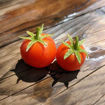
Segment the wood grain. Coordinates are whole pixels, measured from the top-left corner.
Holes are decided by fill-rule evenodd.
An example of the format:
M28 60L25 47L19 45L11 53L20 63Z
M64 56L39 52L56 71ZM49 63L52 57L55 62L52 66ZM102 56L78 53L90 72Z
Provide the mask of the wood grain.
M71 104L76 105L78 104L83 105L96 105L94 104L104 93L105 95L105 92L103 91L105 87L105 78L104 80L105 72L105 66L103 67L99 69L97 69L99 70L95 72L83 80L79 83L72 87L68 90L64 90L66 91L62 93L61 94L54 97L53 96L52 102L53 104L56 103L56 105L60 105L58 104L62 105L66 104L67 105L73 105ZM62 101L60 100L65 99ZM100 103L99 105L101 105Z
M97 43L98 38L100 35L100 31L102 28L103 27L104 30L104 21L105 21L103 17L101 17L101 15L96 12L92 13L90 13L77 18L68 22L65 22L64 24L56 26L57 27L51 28L48 30L45 31L49 33L54 33L55 35L53 36L56 42L57 47L59 44L63 39L66 40L65 34L68 32L73 36L77 35L81 36L82 39L82 35L84 37L88 37L86 41L86 43L90 44L94 42L95 41L94 39L95 37ZM15 65L20 58L20 53L19 48L21 44L21 41L18 41L14 43L7 46L3 48L1 48L0 53L2 53L0 57L1 61L0 59L0 65L3 70L0 71L0 76L1 76L5 73L10 69L14 68ZM104 38L104 31L103 29L101 32L103 35L103 37L100 37L100 40L103 40ZM99 32L95 33L94 27L98 28L97 29L97 32L99 29ZM98 35L97 37L93 34L93 33L94 33ZM13 62L7 62L9 61L11 60L11 58ZM88 31L89 31L91 32L90 35ZM101 27L101 23L103 23L103 24ZM92 37L90 40L90 36ZM93 32L92 34L92 29L93 31ZM91 40L90 42L88 41ZM7 55L9 54L10 56ZM90 16L91 14L91 18ZM97 22L98 20L98 24ZM86 36L85 34L86 32ZM56 31L57 30L59 31ZM63 35L60 35L61 34ZM57 37L58 36L60 37ZM103 45L104 47L104 44Z
M96 87L97 81L95 81L89 82L93 76L88 75L91 74L95 74L95 71L95 69L93 69L89 74L89 71L87 71L84 73L79 72L81 73L78 76L77 80L74 81L70 83L70 90L66 90L63 85L58 83L54 88L51 87L52 79L49 79L51 78L45 80L44 82L44 80L38 84L34 85L31 85L31 87L29 87L21 92L21 90L19 93L19 88L20 88L25 85L26 86L26 84L23 84L25 83L21 81L16 87L11 85L15 84L16 83L7 84L9 85L11 86L10 90L12 91L9 91L6 89L7 85L3 87L2 86L1 90L3 93L2 92L1 98L6 97L4 96L8 96L5 94L12 94L8 92L16 92L17 93L12 95L5 99L1 101L1 104L9 102L7 103L9 104L13 103L13 105L15 100L15 105L19 104L21 99L23 100L21 101L23 104L23 105L27 104L28 105L35 103L33 104L43 104L47 105L51 104L53 105L55 103L57 105L59 105L61 101L59 101L63 98L60 96L64 96L65 97L66 91L71 93L71 88L73 88L77 85L79 84L80 88L77 87L77 91L75 88L73 92L75 92L75 93L77 96L74 100L71 98L71 101L67 101L65 100L61 105L65 104L63 103L67 104L75 102L75 100L77 100L76 102L79 102L78 97L78 95L76 93L81 94L79 93L78 92L78 88L80 93L81 91L81 87L83 91L87 86L87 91L88 91L90 90L91 91L90 87L93 89ZM95 79L97 75L100 75L100 74L100 71L103 71L103 72L101 72L101 75L105 74L104 73L104 68L105 70L105 67L101 67L102 69L103 70L99 69L98 69L97 68L96 72L99 71L98 73L96 73L96 74ZM101 83L99 82L103 80L101 79L105 77L104 76L98 76L101 78L98 79L98 83ZM11 81L11 79L8 80L4 81L5 82L1 85L3 86L3 84L6 84L10 81L9 80ZM88 80L86 81L84 79L84 74L86 73L85 78L91 78ZM68 99L69 98L69 93L66 97L68 97L68 98L65 98ZM91 102L89 99L91 98L87 99L87 101ZM98 84L98 87L100 87L101 84ZM92 92L90 92L90 97L91 95ZM85 81L84 82L81 83L81 81ZM82 80L81 77L81 76L83 76ZM82 93L81 96L83 99ZM98 88L97 92L98 90L99 92L99 88ZM88 89L88 87L89 85L89 90ZM73 96L75 95L71 96L72 97L75 97ZM87 85L87 81L88 81L88 83ZM2 90L3 88L4 90L4 91ZM16 91L17 89L18 91L18 92ZM89 95L85 95L87 96L89 96ZM100 97L99 95L98 99ZM31 101L31 102L29 101L30 99ZM13 82L13 77L12 80ZM103 83L104 83L104 81L102 82ZM28 82L27 85L28 87ZM93 70L94 72L92 72ZM85 94L85 92L83 93ZM83 102L82 100L81 102ZM87 103L89 102L85 102ZM87 75L89 76L86 76ZM15 79L14 80L15 82ZM93 83L95 84L92 84Z
M25 2L23 2L23 0L20 2L21 1L11 0L13 1L9 4L12 5L7 8L3 8L2 6L0 17L0 46L3 46L10 43L11 42L13 42L19 39L18 36L23 35L24 35L26 30L30 30L34 32L35 32L35 27L41 25L43 22L46 25L52 25L65 18L63 17L69 14L80 10L85 8L93 3L98 0L73 0L75 1L69 0L50 0L31 0L29 3L29 0L25 0ZM45 6L46 5L48 6Z
M102 81L104 78L104 73L105 57L104 58L105 52L105 48L104 50L105 42L105 30L104 32L105 23L104 12L103 14L102 9L97 10L99 11L94 11L92 12L76 18L72 20L61 25L55 27L48 30L46 30L46 32L51 30L51 32L55 32L55 41L58 46L61 41L62 37L65 41L67 37L63 36L66 30L74 36L77 34L82 38L85 37L86 41L84 46L87 46L87 51L89 52L90 58L85 63L81 69L77 78L77 80L72 80L74 81L70 82L69 89L66 91L63 84L59 83L58 83L53 87L55 88L50 87L53 80L50 78L48 78L37 84L32 83L28 83L21 81L17 84L15 84L17 80L17 76L15 75L12 76L8 78L7 79L3 79L0 84L0 88L1 92L0 99L2 99L1 104L1 105L6 104L13 104L17 105L18 104L23 103L23 105L30 105L34 104L39 105L39 104L46 105L52 105L56 104L57 105L62 104L60 105L68 104L66 105L72 104L77 105L75 104L87 105L87 103L91 104L91 99L87 97L89 97L96 96L98 91L101 92L104 87L104 81ZM7 77L11 75L11 73L14 74L13 72L5 74L7 71L13 69L13 65L15 68L15 65L20 56L19 52L19 48L21 41L18 41L5 47L0 50L2 52L1 59L2 59L0 63L1 63L2 69L0 70L0 74L2 74L3 78ZM93 100L92 104L99 99L102 95L100 93L99 96L93 99L92 97L92 101ZM85 98L84 95L86 91L90 91L90 94L86 94ZM16 53L18 54L17 58L13 58ZM60 29L59 32L56 32L56 29ZM15 60L11 63L7 61L13 61L12 60L14 59ZM6 54L10 54L12 56L7 57L8 55ZM61 33L63 34L58 37L57 36ZM95 80L96 76L98 78L96 82ZM91 91L95 89L96 93ZM79 93L81 98L78 98L79 96L78 97ZM101 90L99 87L102 85L102 86ZM99 37L101 33L102 37ZM83 94L81 94L82 91L83 89ZM8 66L3 66L3 64ZM103 76L97 76L99 75L103 75ZM65 99L64 97L69 97ZM64 99L63 103L61 100L63 100ZM29 99L30 100L32 101L30 103ZM102 12L101 16L100 12ZM82 20L86 20L85 22ZM95 85L98 84L98 86ZM3 76L4 73L5 75ZM2 98L7 98L5 99Z
M104 94L101 96L100 97L94 104L95 105L104 105L105 101L105 95Z
M73 19L64 23L48 29L44 31L50 33L56 33L53 37L55 41L57 46L61 43L61 40L67 40L67 36L66 34L67 32L71 34L74 38L75 35L79 35L80 39L85 38L85 42L86 50L88 51L89 55L89 59L87 59L85 63L82 67L76 79L70 82L68 90L64 87L63 83L58 83L53 87L51 87L53 80L49 75L42 80L38 82L34 79L34 83L32 78L34 74L33 70L28 71L23 71L23 69L20 73L20 76L24 76L24 75L28 74L27 78L20 80L18 84L16 84L19 75L16 75L14 74L16 73L9 71L14 69L15 68L18 61L21 57L20 56L19 48L22 41L20 40L1 48L0 49L0 101L0 105L16 105L20 104L25 105L73 105L104 105L104 98L105 92L103 91L105 87L104 81L105 67L105 29L104 31L105 23L105 7L102 7L102 8L86 13L86 11L80 12L80 15L77 16ZM102 3L103 0L100 2ZM30 81L29 79L30 76Z

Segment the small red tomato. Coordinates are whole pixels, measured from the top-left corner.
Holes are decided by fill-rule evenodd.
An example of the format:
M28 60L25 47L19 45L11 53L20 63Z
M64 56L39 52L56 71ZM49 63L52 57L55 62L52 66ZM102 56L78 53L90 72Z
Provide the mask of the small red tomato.
M23 60L25 60L23 61L31 66L38 68L42 68L47 66L50 65L50 64L54 59L56 55L56 46L53 39L47 34L44 34L42 33L43 29L43 25L41 28L37 28L36 32L36 36L34 33L28 31L27 33L31 36L29 37L20 37L24 39L25 39L22 44L20 48L21 55Z
M57 62L61 68L65 69L63 70L71 71L80 70L80 68L84 62L86 57L87 53L84 48L82 44L83 44L83 40L79 41L77 36L75 40L73 40L69 35L68 38L69 36L69 41L65 42L62 43L64 44L62 44L58 47L56 56Z

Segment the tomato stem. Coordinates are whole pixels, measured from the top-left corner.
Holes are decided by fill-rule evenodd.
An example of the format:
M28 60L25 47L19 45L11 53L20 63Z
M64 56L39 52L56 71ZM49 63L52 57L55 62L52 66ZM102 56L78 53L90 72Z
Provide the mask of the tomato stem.
M78 50L78 46L79 40L78 36L75 37L74 45L74 49L77 50Z
M41 33L42 35L44 24L41 25L43 26L36 28L36 34L33 33L29 31L27 31L27 35L28 33L29 37L20 37L20 38L28 40L30 40L29 44L27 46L26 53L31 47L31 46L37 42L39 42L45 46L46 46L46 43L42 40L45 38L51 35L48 35L50 34L42 36Z
M40 32L40 28L38 28L40 27L36 28L36 34L35 39L38 40L39 38Z
M79 39L77 35L74 40L73 40L71 36L68 35L68 36L70 43L71 44L69 44L65 42L62 43L64 44L69 48L67 52L65 53L64 58L65 59L69 57L70 55L74 53L79 63L81 63L81 59L80 54L81 52L86 54L88 57L88 53L83 49L82 50L80 46L83 44L84 40L79 41Z
M40 35L42 34L44 25L43 23L41 27L37 27L36 30L36 34L35 39L38 40L40 39Z

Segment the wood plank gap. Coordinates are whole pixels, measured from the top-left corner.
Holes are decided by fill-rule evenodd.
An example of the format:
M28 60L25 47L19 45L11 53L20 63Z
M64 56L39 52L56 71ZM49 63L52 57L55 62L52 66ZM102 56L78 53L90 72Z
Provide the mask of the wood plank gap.
M95 68L97 69L93 71L84 77L79 80L75 83L68 87L68 89L64 89L64 90L60 92L56 95L53 97L57 97L56 96L61 94L65 91L69 89L79 83L83 80L88 77L92 74L96 72L100 69L104 67L105 65L105 64L101 66L97 68Z
M52 95L55 97L58 95L59 95L65 91L69 89L79 83L83 80L88 77L92 74L99 70L99 69L104 67L105 65L104 63L103 65L102 65L99 67L98 67L93 71L84 77L79 80L75 83L68 87L68 89L65 89L57 94L57 95ZM8 98L9 97L14 95L18 93L31 87L37 84L37 83L41 83L40 82L45 80L51 77L49 76L39 81L28 86L23 89L22 89L17 92L11 94L1 99L0 100L1 101L2 101Z
M40 82L45 80L49 78L49 76L45 78L36 82L36 83L34 83L28 86L23 89L22 89L17 92L11 94L1 99L0 100L1 101L2 101L8 98L9 97L14 95L18 93L31 87L37 84L38 83L40 83Z

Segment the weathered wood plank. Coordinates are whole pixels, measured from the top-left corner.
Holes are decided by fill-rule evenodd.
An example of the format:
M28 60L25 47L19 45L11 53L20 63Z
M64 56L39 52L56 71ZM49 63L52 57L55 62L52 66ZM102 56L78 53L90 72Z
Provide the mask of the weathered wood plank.
M33 0L33 3L32 0L30 2L27 0L26 0L24 4L24 2L19 2L20 0L16 3L14 2L17 2L13 0L13 1L15 5L11 6L13 7L4 8L1 9L0 22L0 46L4 46L4 45L15 41L19 39L17 36L24 35L25 35L25 32L27 29L35 32L35 27L43 23L46 25L50 25L55 23L61 20L65 17L64 16L81 9L85 8L96 1L98 0L90 0L92 1L84 0L74 0L76 1L68 0L63 0L61 1L57 0L53 0L53 3L51 0L47 1L49 0ZM101 2L98 4L103 5ZM21 4L19 7L19 3ZM16 5L17 3L17 6L14 6ZM44 6L47 5L46 7ZM28 2L29 4L27 4Z
M59 25L57 26L48 30L45 31L49 33L54 33L53 39L54 38L58 47L59 44L62 40L67 38L64 34L68 32L74 36L75 35L83 36L84 37L88 37L88 40L87 38L86 43L90 44L95 41L93 41L96 36L96 42L98 41L98 37L100 36L100 32L101 31L97 32L97 38L96 35L92 34L92 30L93 30L95 26L97 30L97 31L103 29L104 29L105 23L104 25L105 18L102 17L104 16L98 15L98 14L94 12L95 13L90 13L77 18L71 21L67 22L63 23L65 24ZM22 41L18 41L12 44L10 44L10 45L0 49L0 54L1 52L0 59L1 59L0 62L0 68L3 70L0 70L0 76L1 76L7 72L9 71L7 70L14 68L15 63L16 65L17 60L21 59L20 58L20 54L19 49L21 42ZM100 37L103 41L104 37L104 30L102 30L101 33L103 33L103 37ZM103 22L103 24L101 27L101 23ZM89 29L91 33L89 35ZM7 62L11 60L12 60L12 62ZM90 40L90 36L92 37ZM87 41L92 40L89 42ZM95 31L94 29L93 33ZM97 22L98 20L98 24ZM61 34L63 35L60 35ZM58 36L60 37L57 37Z
M97 90L96 85L96 84L98 85L98 90L95 91L98 92L100 87L102 84L103 82L103 85L105 81L101 81L104 79L104 75L105 71L104 72L105 66L103 67L100 68L102 69L97 69L98 71L90 73L91 75L87 74L90 72L84 72L89 76L87 76L83 79L81 79L81 82L78 83L77 81L80 80L80 76L81 78L80 74L79 74L76 82L74 86L74 82L75 81L71 82L70 87L72 84L72 87L69 88L71 89L66 90L65 88L65 92L63 86L64 85L58 84L53 88L51 87L52 79L49 78L43 81L38 84L32 86L25 90L24 90L21 92L18 91L18 93L13 95L14 96L9 96L9 97L2 101L1 100L1 105L8 102L8 104L14 104L14 100L15 101L15 105L19 104L21 99L23 100L21 102L24 104L22 105L28 104L26 105L30 105L34 103L35 104L41 104L45 105L49 104L53 105L55 103L57 105L61 104L59 103L61 102L62 104L60 105L64 105L64 103L69 105L69 103L73 103L75 102L79 103L84 101L83 100L82 101L78 99L78 96L79 94L81 99L83 98L84 100L83 96L85 93L85 99L90 96L94 93L96 92L90 92L90 93L89 95L87 91L87 96L85 92L86 92L85 89L88 91L90 90L91 91L90 87L91 88L93 89L96 88ZM70 100L68 95L72 96L71 97L71 101L65 101L62 103L60 100L64 99L61 97L65 96L66 93L69 100ZM8 91L6 92L1 93L5 95L2 96L6 96L7 93L8 95ZM20 87L22 87L23 83L21 81L20 83ZM98 76L97 81L93 80L93 77L95 80L96 76L97 78ZM79 89L78 86L75 90L75 86L76 86L79 85ZM89 98L86 100L90 102L90 98ZM13 89L12 91L16 90L15 88L11 88ZM87 105L88 104L84 104L85 103L87 102L84 102L83 104L83 105ZM83 93L83 94L79 92L82 92L82 90L84 90ZM76 94L74 99L74 93ZM97 101L97 97L95 100L94 98L94 103L96 99ZM4 91L6 87L5 88L3 87ZM99 95L98 99L100 97ZM31 100L31 102L28 101ZM70 95L72 94L73 96ZM95 73L95 77L94 75ZM87 83L88 81L88 85ZM88 87L89 85L89 89ZM81 91L81 87L82 89ZM77 94L77 98L76 96ZM72 92L71 90L72 89ZM68 93L70 94L67 94ZM75 101L76 100L78 101Z
M65 26L70 24L65 23L65 24L57 26L58 30L60 28L62 28L59 32L55 33L59 35L60 31L61 33L65 33L66 28L68 32L74 34L72 35L80 34L81 36L83 35L86 39L85 45L87 46L87 49L90 54L90 58L84 65L81 70L81 71L78 76L78 79L71 82L69 86L71 86L72 84L73 89L76 85L74 84L80 84L84 78L88 77L89 76L96 71L97 71L97 68L103 65L104 65L105 59L105 53L104 49L105 43L105 32L103 27L105 26L104 17L104 15L100 15L100 14L96 12L92 13L87 14L85 16L81 16L84 20L88 20L86 22L82 21L79 17L73 20L72 21L72 25L65 28ZM53 105L52 101L56 102L55 103L59 103L59 101L57 102L57 98L55 99L51 98L56 96L56 94L62 93L61 95L61 97L63 93L61 92L65 91L64 85L57 83L53 89L51 86L52 80L53 79L49 78L43 81L36 85L35 85L32 83L28 83L21 81L17 84L15 84L17 79L17 78L15 75L11 77L7 79L1 81L0 84L1 95L0 97L1 99L7 97L9 97L2 101L1 102L0 104L15 104L20 104L20 102L23 102L23 105L27 105L34 104L43 104L48 105L52 104ZM21 41L19 41L5 47L1 49L0 50L2 53L0 56L2 58L1 61L0 59L1 64L0 66L2 67L1 71L0 71L2 75L6 73L9 70L14 68L16 63L20 56L19 52L19 48ZM55 38L56 41L59 45L61 37L63 38L65 37L63 34L62 36ZM8 73L3 77L8 76L12 75L10 74L12 73L8 74ZM20 92L18 91L22 90L22 92L15 94L13 93ZM14 61L10 63L10 62L7 61L12 61L14 58ZM8 66L6 67L1 65L3 65L4 64ZM40 92L41 87L43 87L42 91ZM53 28L51 32L55 32ZM10 58L7 54L11 54ZM89 19L88 18L89 16L93 17ZM101 37L100 38L100 33L103 36ZM13 56L17 54L17 57ZM9 96L13 94L15 95L11 96ZM73 99L76 100L77 100L77 98ZM21 89L25 89L24 91ZM48 92L46 92L47 90L48 88ZM97 99L93 101L95 102ZM92 38L91 39L91 40L88 39ZM12 55L13 58L11 58ZM5 58L4 61L3 58L4 58ZM29 101L30 99L31 101L31 102ZM82 103L81 103L81 104L85 105ZM9 83L11 84L6 84ZM67 95L69 98L68 94ZM78 26L77 24L78 22ZM89 26L88 24L89 22ZM94 28L95 26L95 30ZM11 49L12 47L12 51ZM6 64L5 62L6 60ZM9 67L10 65L10 69ZM3 73L2 71L3 69ZM42 98L41 96L42 94Z
M84 20L87 20L88 17L91 15L86 15L86 17L85 16L82 17L82 19L78 18L73 21L67 24L66 25L70 24L72 26L68 28L68 27L65 27L65 25L62 25L58 27L58 29L59 31L55 33L55 36L61 32L62 33L64 30L70 29L71 31L68 32L73 33L72 30L77 30L77 33L80 34L79 32L81 32L84 33L85 30L86 30L87 28L84 30L84 27L83 27L80 29L81 26L84 25L84 21L83 24L81 24L82 19L84 18ZM11 53L12 55L16 55L17 54L17 56L14 57L17 57L18 59L20 59L19 55L21 55L19 54L19 50L17 51L17 48L19 48L20 44L18 45L18 43L21 43L21 41L20 42L17 42L14 44L7 47L7 46L5 50L1 50L2 55L1 55L1 62L2 62L2 59L3 61L6 61L5 59L3 59L4 58L4 55L6 59L8 59L7 61L7 64L4 64L7 65L8 64L8 60L10 60L10 58L8 59L8 57L7 56L8 56L7 54L10 54ZM95 23L97 20L101 20L101 22L99 21L101 23L101 22L104 22L104 19L101 18L99 18L100 17L96 18L96 15L95 16L93 14L94 17L93 20L90 18L90 20L86 21L86 23L85 24L87 24L90 21L90 23L94 22L93 20L94 20L94 18L96 18L95 20ZM51 32L55 32L53 30L56 29L57 27L53 28ZM5 70L9 70L5 68L6 66L1 66L5 68L5 70L3 70L4 72ZM63 26L63 28L65 28L65 29L61 29L59 30L59 28L61 28ZM14 46L14 48L13 49L10 49L11 48L11 46ZM62 39L58 40L55 39L58 42ZM100 27L96 27L99 28L97 30L100 29ZM9 50L8 50L9 52L7 52L7 49L9 49ZM14 51L12 54L11 51ZM79 24L75 26L75 24ZM16 61L15 64L16 64L17 60L15 60ZM12 63L14 65L11 61L10 64ZM92 29L92 27L89 30ZM81 31L82 28L83 30ZM98 33L99 35L101 34ZM79 22L77 23L77 21ZM88 30L86 32L87 33ZM74 25L74 28L73 25ZM101 24L100 25L101 26ZM103 26L104 27L104 25ZM61 30L63 30L61 31ZM63 37L65 37L63 36ZM94 37L93 38L94 39ZM14 52L16 52L14 53ZM3 62L3 63L5 63ZM2 73L1 74L2 75ZM71 23L72 23L72 24ZM81 25L80 24L81 24ZM90 26L90 25L89 26ZM94 26L93 26L94 27ZM77 27L77 28L76 27ZM102 28L102 27L101 27ZM56 31L56 30L55 30ZM75 31L74 31L75 32ZM104 31L103 31L104 32ZM59 39L59 38L58 38ZM96 41L97 42L97 41ZM16 50L16 51L15 51ZM17 53L18 53L18 54ZM7 56L6 56L7 55ZM19 57L19 58L18 57ZM1 65L2 65L2 64ZM7 68L8 68L8 67Z
M92 29L92 25L91 28L90 27L87 31L87 35L84 37L86 37L86 41L85 45L88 46L88 43L90 47L86 47L89 49L92 49L90 48L94 47L96 48L95 52L93 49L93 53L91 50L91 55L94 55L89 58L91 59L87 61L87 64L85 64L78 76L78 80L73 80L75 81L71 82L70 86L74 84L77 84L78 82L79 81L83 79L84 79L85 76L89 75L96 70L97 70L97 67L99 67L103 65L104 65L105 59L103 56L104 56L105 55L100 53L103 53L99 50L102 49L104 51L103 49L105 44L105 43L103 40L101 43L101 41L97 43L96 42L99 40L102 40L102 38L99 39L100 31L94 34L90 33L92 34L89 33L88 35L89 29ZM5 82L1 82L1 89L2 93L8 93L10 95L14 94L15 92L19 92L18 91L23 89L31 85L30 83L30 85L26 83L21 81L19 84L15 85L14 85L17 79L15 75L14 76L5 80L2 80ZM57 93L55 94L57 94L65 90L64 86L60 84L58 84L53 88L50 87L49 91L50 90L52 89L53 94ZM12 97L12 99L10 103L14 101L13 100L15 100L17 98L17 100L19 100L24 97L26 97L26 94L22 95L24 94L21 95L19 95L18 98L15 95L12 96L6 99L7 100L10 101L8 100ZM50 81L47 85L51 86L52 81L49 77L48 81ZM25 89L27 90L25 90L26 92L31 90L29 89L31 88L32 91L35 86L36 88L36 85L33 86L28 89L30 90ZM2 94L1 97L1 99L5 97L8 97L8 95ZM35 100L33 100L31 104L34 103L38 104L37 103L37 99ZM99 56L95 58L94 53L98 53ZM31 98L31 95L30 98L27 95L27 99L22 101L25 102L27 100ZM12 80L15 82L11 82L10 84L6 84L10 81ZM90 40L90 43L88 39L92 37L95 37L91 39L93 40ZM6 86L7 87L11 87L11 88L7 90ZM100 56L101 58L101 56L104 58L99 59ZM97 45L99 48L101 49L97 49ZM40 97L39 98L38 96L39 100L41 100ZM94 45L94 42L97 44ZM103 37L104 39L104 35L103 33ZM40 82L39 84L42 86ZM17 87L17 88L14 87L18 86ZM2 90L3 88L4 90L4 91ZM23 94L24 92L24 91L22 92ZM38 95L40 96L39 93ZM4 101L2 102L5 102L5 100ZM46 79L45 81L47 81ZM4 83L4 87L3 85ZM21 92L19 93L21 94ZM16 102L18 103L18 101ZM96 22L95 23L96 25ZM104 31L103 32L104 34ZM94 62L95 61L97 62ZM14 86L11 86L12 85ZM33 94L33 91L32 92ZM52 101L52 98L51 99Z
M94 104L104 93L105 95L105 91L103 91L105 87L105 66L103 67L86 78L78 84L77 84L69 89L64 91L64 92L58 95L57 95L54 97L53 98L51 102L52 102L52 104L56 103L56 105L74 105L78 104L83 105L96 105ZM62 101L60 100L65 99ZM97 104L100 105L102 104Z
M105 103L105 95L104 93L101 97L100 95L100 98L96 100L97 101L93 104L95 105L104 105Z
M38 105L38 104L41 100L41 104L42 103L47 100L48 97L51 96L53 88L51 86L51 79L46 79L46 80L41 82L41 83L36 85L32 90L31 86L29 89L28 87L28 91L24 90L24 92L18 93L22 95L19 95L21 96L15 95L15 99L19 97L19 101L18 99L17 103L20 103L21 97L24 101L25 98L25 101L21 103L24 105L26 105L27 102L27 105L32 105L33 104ZM26 99L28 99L27 95L30 94L29 98L30 97L33 97L30 101ZM2 104L2 100L0 103L1 105L4 103L7 104L7 102L3 102ZM15 104L14 103L13 101L7 101L10 102L11 104ZM35 94L34 95L34 96L31 95ZM33 92L34 90L34 94ZM25 95L24 93L25 92Z
M1 15L7 12L8 11L10 11L18 8L22 6L24 6L28 4L32 3L32 1L36 2L34 1L36 0L29 0L31 1L27 0L23 1L25 0L17 0L19 1L13 0L0 0L0 8L1 12L0 15Z

